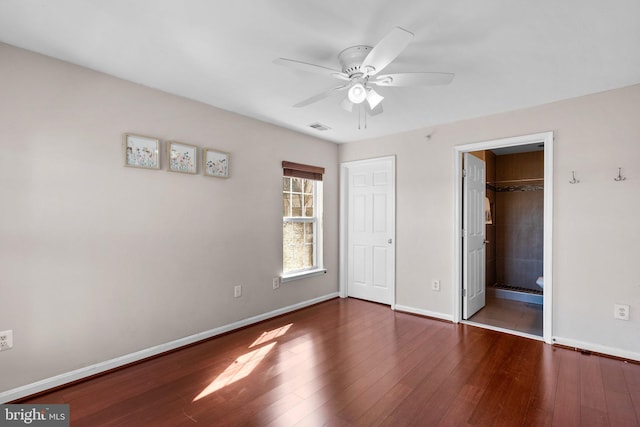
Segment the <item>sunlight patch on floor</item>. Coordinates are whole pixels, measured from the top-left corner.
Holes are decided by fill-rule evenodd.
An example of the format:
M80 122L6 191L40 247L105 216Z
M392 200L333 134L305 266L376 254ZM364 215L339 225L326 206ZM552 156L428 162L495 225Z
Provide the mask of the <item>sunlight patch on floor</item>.
M294 324L290 323L279 328L264 332L248 347L251 348L273 341L270 343L244 354L236 359L201 392L191 402L195 402L225 387L249 376L258 365L269 353L275 346L277 342L273 340L284 335L290 328Z
M197 401L223 388L228 385L236 382L248 376L277 343L274 342L260 348L244 354L238 358L208 386L197 396L194 398L193 402Z
M291 323L281 327L264 333L249 346L249 349L259 345L277 338L285 334L293 324Z

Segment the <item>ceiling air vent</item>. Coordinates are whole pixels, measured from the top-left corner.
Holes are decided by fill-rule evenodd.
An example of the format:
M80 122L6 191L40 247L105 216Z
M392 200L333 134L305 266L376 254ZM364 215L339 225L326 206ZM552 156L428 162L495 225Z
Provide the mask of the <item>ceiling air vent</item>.
M329 127L320 123L316 122L317 123L310 124L309 127L319 131L325 131L330 129Z

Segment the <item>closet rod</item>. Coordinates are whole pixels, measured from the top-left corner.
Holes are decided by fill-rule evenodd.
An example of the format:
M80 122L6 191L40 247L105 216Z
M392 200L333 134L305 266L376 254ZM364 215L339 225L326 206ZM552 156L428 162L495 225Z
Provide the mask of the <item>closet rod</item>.
M487 184L497 184L510 183L525 182L529 182L544 181L544 178L533 178L529 179L521 179L505 180L501 181L487 182Z

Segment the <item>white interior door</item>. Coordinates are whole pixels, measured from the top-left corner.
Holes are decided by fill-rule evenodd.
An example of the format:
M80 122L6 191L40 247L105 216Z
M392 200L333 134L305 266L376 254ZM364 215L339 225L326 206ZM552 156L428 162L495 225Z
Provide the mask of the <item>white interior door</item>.
M485 271L486 267L485 262L486 255L485 244L485 227L484 207L486 184L485 162L469 153L464 153L463 203L463 319L468 319L485 305Z
M350 162L347 167L347 190L348 194L347 221L347 295L353 297L394 306L395 286L395 157L386 158L355 162Z

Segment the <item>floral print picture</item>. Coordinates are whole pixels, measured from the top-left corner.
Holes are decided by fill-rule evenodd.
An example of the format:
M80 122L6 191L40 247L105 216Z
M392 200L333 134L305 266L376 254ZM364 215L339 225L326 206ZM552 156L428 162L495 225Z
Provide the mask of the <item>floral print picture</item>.
M197 158L198 148L195 146L178 142L169 142L167 145L168 169L169 171L194 174L197 173Z
M204 149L203 162L203 172L205 176L228 178L229 176L229 153L222 152L211 149Z
M131 134L125 134L123 140L123 156L125 166L153 169L160 169L160 164L159 147L160 141L156 138Z

